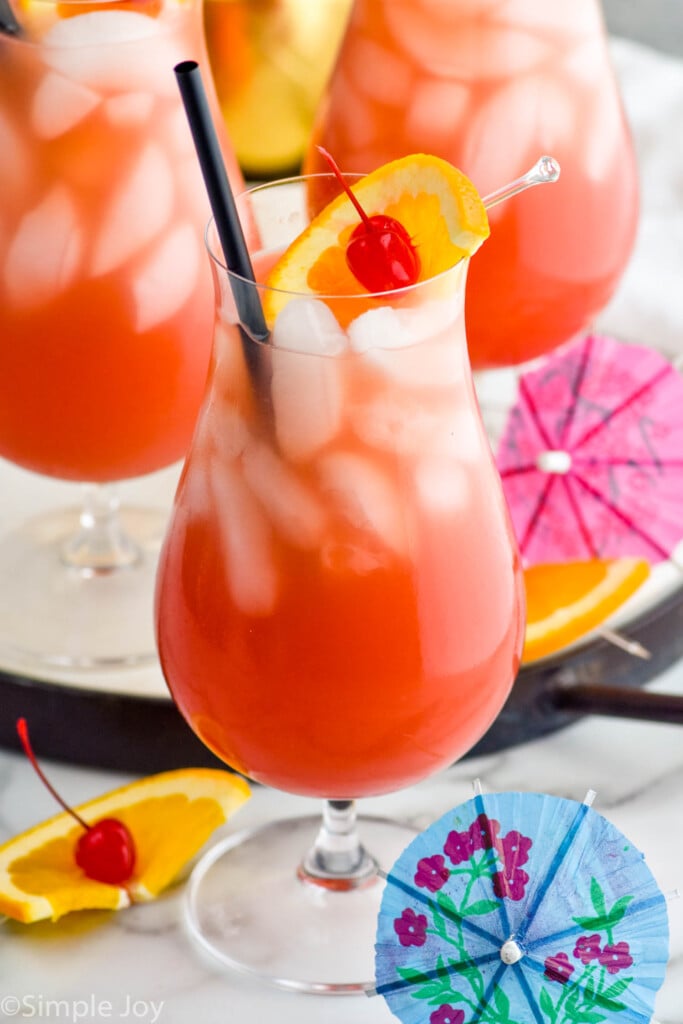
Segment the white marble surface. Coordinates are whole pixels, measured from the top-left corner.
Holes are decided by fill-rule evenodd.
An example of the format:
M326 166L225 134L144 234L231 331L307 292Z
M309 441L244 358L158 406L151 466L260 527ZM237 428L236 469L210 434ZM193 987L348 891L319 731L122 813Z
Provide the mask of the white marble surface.
M73 915L57 925L0 925L0 1020L148 1020L171 1024L200 1021L204 1024L262 1024L383 1024L393 1019L380 999L297 996L261 987L239 976L219 974L201 961L181 925L182 884L156 904L135 907L115 915ZM480 776L486 789L533 789L581 800L589 787L598 790L596 805L641 848L664 891L683 886L683 733L678 727L601 719L586 719L557 735L484 759L467 761L412 790L365 804L361 810L400 816L422 826L471 795L472 779ZM683 351L683 290L679 281L683 264L683 150L679 139L683 116L683 64L632 44L615 40L613 51L634 133L642 173L643 205L637 248L622 285L599 324L631 341L648 341L674 357ZM23 758L0 752L0 842L54 812L54 806ZM656 1007L659 1024L683 1023L683 900L670 903L671 961ZM49 768L54 783L75 804L126 780L122 777L55 764ZM258 789L231 827L241 827L312 808L310 803ZM19 499L9 476L4 476L0 494L0 516L7 524L17 512ZM683 693L683 664L678 664L657 682ZM22 506L27 493L39 492L38 482L23 480Z
M69 1019L91 1000L96 1008L80 1019L92 1024L104 1017L97 1010L97 1000L107 1000L113 1007L110 1020L123 1020L134 1003L148 1022L161 1003L160 1024L234 1024L262 1024L387 1024L394 1019L380 998L302 996L260 986L240 975L219 973L203 963L182 926L182 884L156 904L141 905L113 915L73 915L56 924L0 925L0 1020L22 1020L32 1015L50 1021L56 1014L28 1012L59 999L72 1010ZM467 760L430 781L391 797L362 802L361 811L404 818L421 827L472 795L472 781L479 776L486 790L533 789L581 800L590 787L598 790L595 806L643 850L653 873L665 893L683 885L683 734L679 727L594 718L585 720L552 737L482 759ZM53 802L22 758L4 753L0 757L0 840L54 812ZM670 902L671 960L656 1007L659 1024L679 1024L683 1019L683 899ZM317 812L316 804L255 788L252 798L223 832L291 814ZM54 784L75 803L123 782L122 777L53 764L48 767ZM683 693L683 663L670 671L660 682ZM7 996L23 1001L21 1012L8 1013L17 1005Z

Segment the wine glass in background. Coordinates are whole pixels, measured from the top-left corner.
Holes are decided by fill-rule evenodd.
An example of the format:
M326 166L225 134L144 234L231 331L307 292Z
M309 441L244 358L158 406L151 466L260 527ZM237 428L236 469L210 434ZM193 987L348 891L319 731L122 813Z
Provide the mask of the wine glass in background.
M189 442L207 376L212 332L212 284L200 241L209 208L172 70L174 63L190 54L205 61L201 8L196 0L90 3L41 1L16 7L14 32L0 32L0 148L3 164L0 197L0 456L32 472L60 480L88 482L81 511L60 509L29 519L0 539L0 652L21 664L89 668L137 664L155 657L151 609L156 561L167 510L135 509L121 512L111 483L148 474L182 458ZM223 138L224 155L234 184L242 181L236 162Z
M208 51L221 110L242 169L248 178L259 181L299 171L317 107L333 64L350 9L351 0L327 0L317 3L306 0L205 0L204 15Z
M599 0L406 0L356 0L326 95L320 107L304 167L309 173L324 166L317 143L333 152L343 170L366 173L392 158L420 150L441 155L463 170L483 194L520 174L541 151L554 154L563 169L558 186L533 191L491 212L492 237L472 267L467 296L467 328L471 362L475 369L517 364L557 347L587 327L615 290L633 247L638 214L638 193L635 157L610 61L605 27Z
M258 287L264 308L278 308L270 345L252 341L232 297L244 282L224 269L220 247L208 236L216 289L215 335L209 385L177 493L159 565L156 615L160 660L174 700L193 730L218 757L255 780L285 791L326 800L322 825L313 818L288 819L217 845L200 864L190 885L190 927L202 946L221 962L289 988L318 992L362 992L372 976L373 935L382 888L377 865L387 867L410 838L405 827L370 818L358 838L353 800L406 787L448 765L475 744L501 709L518 667L523 631L522 575L505 503L475 399L467 355L463 309L468 260L402 291L325 298ZM260 186L239 199L243 217L255 218L261 246L253 255L258 280L309 220L303 179Z

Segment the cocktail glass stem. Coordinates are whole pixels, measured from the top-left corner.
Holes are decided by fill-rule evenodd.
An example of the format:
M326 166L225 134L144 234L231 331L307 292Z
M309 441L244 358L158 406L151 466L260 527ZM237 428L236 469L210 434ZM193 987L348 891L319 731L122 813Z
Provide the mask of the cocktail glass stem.
M0 594L0 659L3 667L22 672L29 670L43 679L70 670L103 671L156 664L152 609L158 553L167 519L167 509L159 503L141 506L120 501L118 486L101 484L85 485L76 505L51 508L12 526L0 536Z
M299 878L307 882L340 891L357 887L366 883L377 874L377 863L362 845L357 827L356 802L349 800L328 800L324 802L322 824L314 843L304 858L299 868Z
M81 570L86 573L106 573L128 568L139 563L144 554L134 539L127 534L120 517L120 503L117 493L113 488L103 485L86 485L83 506L79 519L80 529L62 546L62 560L69 567Z
M385 873L416 834L415 829L401 822L363 815L360 826L369 854L357 835L355 802L346 800L329 800L324 803L322 824L318 816L286 817L253 829L227 835L204 854L191 875L186 894L186 924L195 942L217 965L242 972L286 990L324 995L363 995L374 987L374 943Z

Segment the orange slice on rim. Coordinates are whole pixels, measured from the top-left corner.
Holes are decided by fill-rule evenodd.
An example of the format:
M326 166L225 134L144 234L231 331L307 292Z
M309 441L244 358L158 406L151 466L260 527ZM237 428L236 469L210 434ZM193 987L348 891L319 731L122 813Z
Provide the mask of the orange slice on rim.
M382 166L353 185L353 191L369 217L380 214L396 218L408 232L420 258L420 281L432 278L473 254L489 234L488 218L482 200L474 186L464 174L442 159L417 153ZM266 291L264 298L264 312L270 327L289 299L288 292L325 296L368 296L367 304L354 302L353 317L377 303L354 276L346 263L346 245L352 232L359 225L359 215L349 198L343 194L333 199L286 250L269 275L266 284L277 291ZM343 303L330 303L343 326L351 319L347 311L344 316Z
M156 19L164 8L163 0L117 0L116 10L134 11ZM58 18L70 18L81 14L108 9L110 2L106 2L80 3L75 4L71 2L56 4L56 11Z
M133 877L121 887L89 879L74 861L75 846L83 830L66 811L12 839L0 847L0 913L24 923L50 918L56 920L70 911L89 909L119 909L133 902L152 900L177 877L179 872L220 825L249 798L249 787L243 779L226 771L210 769L183 769L147 777L77 807L76 811L89 824L108 817L115 817L128 827L135 843L136 861Z
M112 10L112 0L97 0L78 2L65 2L47 3L43 0L17 0L18 17L24 34L34 41L40 38L59 20L70 19L84 14ZM156 19L163 12L164 0L116 0L115 9L136 12Z
M524 569L527 606L527 625L522 660L524 664L556 652L576 641L601 624L631 596L649 576L650 566L645 560L625 557L609 560L598 559L561 564L543 564Z

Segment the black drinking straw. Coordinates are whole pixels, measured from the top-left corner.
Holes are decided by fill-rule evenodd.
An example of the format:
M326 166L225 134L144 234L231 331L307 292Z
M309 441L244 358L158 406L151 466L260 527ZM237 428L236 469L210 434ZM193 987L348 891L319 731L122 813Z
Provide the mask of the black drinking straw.
M8 0L0 0L0 33L16 36L19 36L23 33L21 27L15 16L11 6Z
M258 341L266 341L269 335L255 282L255 276L211 116L198 64L194 61L182 61L174 69L208 195L216 227L228 270L232 272L229 279L242 330L243 346L248 365L255 381L259 374L258 346L250 342L249 337Z

